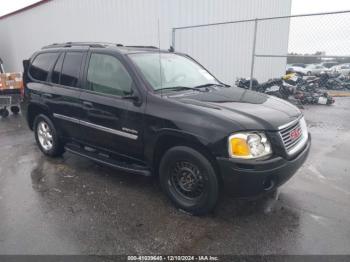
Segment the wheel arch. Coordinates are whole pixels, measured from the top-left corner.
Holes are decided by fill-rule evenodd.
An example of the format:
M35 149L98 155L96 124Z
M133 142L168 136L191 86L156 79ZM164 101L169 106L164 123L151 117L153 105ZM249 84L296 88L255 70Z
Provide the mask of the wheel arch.
M29 105L28 104L27 115L27 121L30 129L33 130L34 128L33 124L34 124L35 117L40 114L43 114L52 119L49 109L45 106L40 104L34 103Z
M163 132L156 137L154 144L152 147L153 149L151 163L152 161L152 168L155 175L158 175L158 171L160 162L162 158L166 151L173 147L178 146L186 146L194 149L198 151L204 155L209 161L213 167L218 176L221 182L221 177L220 170L217 164L215 156L211 152L208 147L209 143L205 139L197 137L191 134L173 131L168 132Z

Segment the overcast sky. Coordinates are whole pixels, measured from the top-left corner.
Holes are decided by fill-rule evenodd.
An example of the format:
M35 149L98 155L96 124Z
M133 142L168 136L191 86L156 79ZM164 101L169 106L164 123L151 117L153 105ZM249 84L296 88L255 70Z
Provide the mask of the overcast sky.
M292 14L303 14L308 13L325 12L329 12L346 10L350 10L350 1L348 0L292 0Z
M350 55L350 13L342 14L308 17L296 18L292 18L290 22L289 47L289 52L306 53L314 53L317 51L321 51L326 52L326 55ZM350 10L350 0L292 0L292 14L299 14L340 11Z

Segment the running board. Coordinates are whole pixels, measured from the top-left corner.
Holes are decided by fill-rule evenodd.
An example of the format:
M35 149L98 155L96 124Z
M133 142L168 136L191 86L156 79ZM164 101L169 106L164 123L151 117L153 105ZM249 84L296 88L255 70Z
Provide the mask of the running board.
M113 159L109 158L107 154L101 153L100 154L93 150L87 150L81 147L74 145L70 144L66 144L68 145L65 145L65 150L74 154L85 157L96 162L100 163L125 172L132 173L145 176L151 176L151 174L150 170L146 167L134 164L130 164Z

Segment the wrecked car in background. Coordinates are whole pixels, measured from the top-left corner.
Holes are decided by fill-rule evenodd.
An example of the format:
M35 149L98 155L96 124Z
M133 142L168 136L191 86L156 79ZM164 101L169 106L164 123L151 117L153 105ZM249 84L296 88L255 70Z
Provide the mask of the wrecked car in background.
M319 77L315 78L316 77L305 79L297 74L295 73L289 73L280 78L274 78L260 84L256 79L252 79L252 90L281 98L290 102L298 106L305 104L319 104L330 105L335 102L334 98L325 91L319 88L337 89L350 87L350 81L349 85L343 80L331 78L327 74L323 74ZM250 79L238 78L235 83L237 87L248 89L250 88Z

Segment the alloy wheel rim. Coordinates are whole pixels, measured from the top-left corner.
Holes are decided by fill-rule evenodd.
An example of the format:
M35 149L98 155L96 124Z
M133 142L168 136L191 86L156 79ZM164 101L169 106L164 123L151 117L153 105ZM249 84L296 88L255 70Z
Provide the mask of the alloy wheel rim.
M42 121L40 122L39 122L37 130L38 139L40 143L40 144L45 151L51 150L53 146L53 139L51 130L49 126L46 122Z
M200 171L197 166L189 162L185 161L177 161L172 171L170 178L170 182L175 190L176 193L182 197L190 200L194 200L200 198L204 192L205 180L202 173Z

